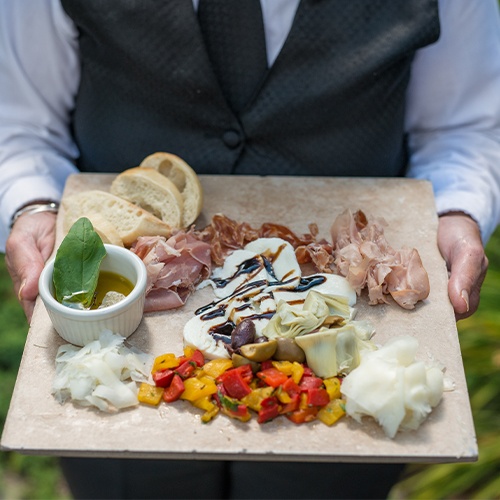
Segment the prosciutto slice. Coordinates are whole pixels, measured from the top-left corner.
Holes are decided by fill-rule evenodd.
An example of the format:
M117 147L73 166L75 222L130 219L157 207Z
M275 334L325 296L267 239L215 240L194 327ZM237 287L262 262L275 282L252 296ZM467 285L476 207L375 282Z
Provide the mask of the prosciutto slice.
M290 243L294 249L316 244L316 236L318 233L317 225L313 223L309 225L309 233L302 235L298 235L285 226L273 223L264 223L258 228L253 228L249 223L245 222L241 223L233 220L222 214L217 214L212 217L211 223L202 230L194 232L195 236L201 240L210 244L212 260L218 266L222 266L227 256L235 250L243 248L247 244L259 238L280 238ZM312 257L303 254L306 259L310 262Z
M385 221L379 219L369 222L365 214L361 211L353 212L346 210L336 218L331 227L331 233L333 245L333 262L339 274L344 275L359 295L363 289L367 287L370 304L387 303L387 296L391 295L397 304L406 309L413 309L416 303L427 298L430 288L428 276L417 250L404 247L400 250L393 249L386 240L384 233Z
M149 312L167 310L183 306L199 282L209 277L211 272L211 252L210 245L194 237L192 233L180 231L168 239L160 236L148 237L139 237L130 249L142 259L147 268L148 278L144 311Z

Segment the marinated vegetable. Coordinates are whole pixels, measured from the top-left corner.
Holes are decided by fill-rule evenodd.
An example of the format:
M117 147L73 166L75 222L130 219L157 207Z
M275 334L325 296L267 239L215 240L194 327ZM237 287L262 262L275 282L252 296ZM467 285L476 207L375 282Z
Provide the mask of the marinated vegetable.
M294 361L280 361L266 360L260 363L253 362L235 366L231 360L225 359L212 360L205 363L200 351L186 346L182 357L169 353L157 357L155 361L152 376L155 385L142 384L139 394L140 402L151 405L158 405L162 400L167 403L173 403L179 399L188 401L195 407L204 411L200 420L205 423L211 420L219 413L246 423L255 415L260 425L282 416L297 424L318 420L328 425L333 425L344 413L344 403L340 398L341 379L336 377L323 380L304 364ZM258 367L255 373L252 369L252 365Z

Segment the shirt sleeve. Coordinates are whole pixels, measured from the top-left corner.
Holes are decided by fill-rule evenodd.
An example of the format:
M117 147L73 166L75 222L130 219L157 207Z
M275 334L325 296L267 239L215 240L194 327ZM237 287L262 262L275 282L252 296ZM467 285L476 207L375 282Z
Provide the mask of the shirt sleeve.
M73 163L79 152L71 138L69 123L79 79L79 59L76 29L64 12L58 0L1 0L0 5L0 107L0 251L4 251L12 215L19 207L36 199L60 200L67 176L77 171Z
M500 221L500 19L497 0L482 0L478 3L467 0L441 0L439 4L441 25L441 37L436 43L417 52L412 68L412 74L408 91L406 128L408 135L410 158L408 176L431 181L435 195L437 210L440 214L456 210L466 212L478 222L485 244Z

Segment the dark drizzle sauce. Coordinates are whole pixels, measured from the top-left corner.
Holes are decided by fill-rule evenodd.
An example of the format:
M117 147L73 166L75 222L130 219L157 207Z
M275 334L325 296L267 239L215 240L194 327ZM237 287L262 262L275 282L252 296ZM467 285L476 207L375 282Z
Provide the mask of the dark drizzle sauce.
M277 281L277 278L275 274L274 269L271 263L267 257L263 256L262 257L264 266L267 272L273 279Z
M242 288L237 289L231 296L221 299L212 302L208 304L197 309L194 314L199 315L208 310L220 303L227 301L248 292L248 290L254 288L258 288L267 284L266 280L260 280L248 283ZM225 308L226 306L225 304L221 304L218 308ZM204 319L210 319L208 318L201 318Z
M306 291L315 286L323 283L327 280L324 276L312 275L313 276L304 277L300 279L300 284L296 287L295 291L300 292Z
M235 327L235 323L228 321L220 325L217 325L209 329L209 333L213 336L215 340L220 340L226 343L231 343L231 333Z
M215 309L199 317L203 320L209 320L218 317L224 317L226 308L224 304L221 305Z
M262 255L245 261L239 265L235 274L231 277L225 279L215 278L212 280L217 288L223 288L236 277L245 274L250 274L264 266L268 274L272 277L272 281L268 282L261 280L245 283L230 296L213 302L199 308L195 311L195 315L201 315L200 320L209 320L219 317L224 317L226 310L228 301L243 294L247 294L252 288L257 289L265 285L276 287L286 285L293 281L297 278L290 278L279 281L276 276L271 262L268 257ZM227 344L231 344L231 335L236 323L230 320L221 324L212 326L209 331L215 340L219 340ZM288 291L302 292L307 290L326 281L325 276L314 275L300 278L299 284L294 289ZM274 312L266 312L264 313L256 313L248 317L248 319L255 320L266 318L269 319L274 315ZM235 308L235 311L242 311L251 307L248 297L243 299L247 302ZM272 256L274 261L283 249L281 246L276 255ZM296 303L303 302L303 299L296 299ZM269 296L273 298L273 293L269 291Z
M274 311L270 311L270 312L261 313L257 313L253 315L245 317L245 319L255 320L262 319L271 319L275 312Z
M223 288L235 278L243 274L249 274L261 268L262 264L261 260L257 257L250 259L243 262L237 267L237 270L233 276L224 279L220 278L213 278L212 280L215 284L217 288Z

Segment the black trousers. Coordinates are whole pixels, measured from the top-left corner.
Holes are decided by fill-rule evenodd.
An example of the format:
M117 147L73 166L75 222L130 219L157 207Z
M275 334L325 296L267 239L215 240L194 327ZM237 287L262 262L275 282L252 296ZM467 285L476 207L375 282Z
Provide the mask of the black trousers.
M356 464L334 463L229 461L151 460L84 458L61 458L61 465L74 499L291 499L385 499L403 470L404 464Z

